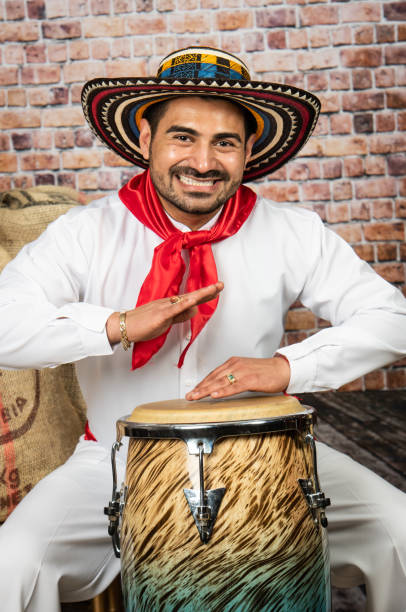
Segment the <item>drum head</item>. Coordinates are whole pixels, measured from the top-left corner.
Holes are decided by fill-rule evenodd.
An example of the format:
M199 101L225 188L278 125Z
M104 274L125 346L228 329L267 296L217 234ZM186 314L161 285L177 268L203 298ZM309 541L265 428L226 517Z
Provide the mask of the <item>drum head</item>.
M215 423L220 423L261 419L268 419L290 414L294 414L305 411L295 397L282 395L254 396L234 399L189 401L183 399L179 399L143 404L136 407L128 420L135 423L172 424Z

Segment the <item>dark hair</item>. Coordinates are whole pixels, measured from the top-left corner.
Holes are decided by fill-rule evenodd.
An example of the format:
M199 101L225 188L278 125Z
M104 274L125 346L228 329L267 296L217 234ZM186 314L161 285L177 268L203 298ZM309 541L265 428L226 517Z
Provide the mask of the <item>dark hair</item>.
M175 99L177 99L181 96L176 96L150 105L143 115L150 125L152 138L153 137L157 129L159 122L164 115L170 102ZM245 143L251 134L255 134L257 129L257 124L253 115L243 106L227 98L219 96L219 98L230 103L238 109L243 115L245 131ZM199 96L197 95L193 97L204 97L208 98L213 96Z

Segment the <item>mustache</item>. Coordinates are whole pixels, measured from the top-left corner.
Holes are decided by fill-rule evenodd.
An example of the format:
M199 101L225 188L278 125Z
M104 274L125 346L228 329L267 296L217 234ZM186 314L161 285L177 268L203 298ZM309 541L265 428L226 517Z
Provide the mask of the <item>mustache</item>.
M217 180L229 180L229 175L226 171L210 170L204 173L200 173L195 169L191 167L186 166L174 165L170 171L172 176L177 175L189 176L198 180L210 179Z

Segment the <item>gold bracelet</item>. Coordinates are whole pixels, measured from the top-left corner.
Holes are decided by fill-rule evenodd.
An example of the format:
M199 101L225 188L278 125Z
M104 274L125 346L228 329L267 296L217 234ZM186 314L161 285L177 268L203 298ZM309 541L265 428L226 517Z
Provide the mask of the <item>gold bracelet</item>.
M131 344L131 343L128 338L127 334L126 325L126 312L125 311L121 312L120 311L119 322L120 327L121 343L122 345L124 350L126 351L130 348Z

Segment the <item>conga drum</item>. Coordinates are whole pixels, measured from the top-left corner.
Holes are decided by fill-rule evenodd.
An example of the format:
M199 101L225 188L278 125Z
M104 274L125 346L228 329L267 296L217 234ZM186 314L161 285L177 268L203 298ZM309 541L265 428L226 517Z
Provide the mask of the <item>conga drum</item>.
M117 423L117 441L113 448L113 472L116 452L125 436L129 437L126 477L120 492L113 486L113 499L105 513L110 514L110 531L117 551L121 546L123 595L126 612L221 612L279 611L290 612L322 612L330 610L330 587L325 508L329 503L320 489L317 473L316 450L313 435L314 409L302 405L291 396L253 396L249 398L212 401L189 402L180 399L141 405Z

